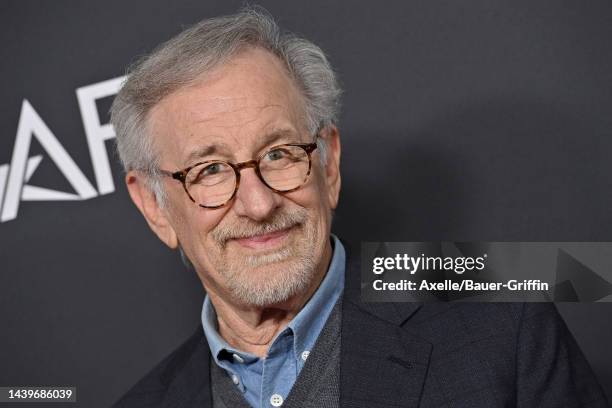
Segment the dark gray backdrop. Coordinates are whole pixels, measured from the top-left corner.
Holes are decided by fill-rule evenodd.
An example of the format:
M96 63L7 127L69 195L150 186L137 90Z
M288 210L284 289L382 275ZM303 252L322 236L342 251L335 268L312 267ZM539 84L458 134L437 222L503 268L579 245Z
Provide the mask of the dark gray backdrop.
M346 89L341 127L343 146L343 189L334 229L345 240L416 241L441 240L514 241L611 241L612 121L612 4L608 1L454 1L334 2L320 0L304 2L262 1L284 27L308 37L326 49ZM203 293L199 281L150 232L125 193L120 167L113 161L114 192L83 201L21 202L17 218L0 224L0 385L77 385L79 407L107 407L151 367L192 332L198 322ZM97 189L75 89L120 76L129 62L200 18L236 11L238 1L148 1L59 2L5 1L0 5L0 90L0 165L10 164L23 100L27 99L93 186ZM607 391L612 395L612 304L564 304L559 307ZM44 155L29 184L73 193L73 189L36 139L28 155ZM111 98L98 100L98 112L105 123Z

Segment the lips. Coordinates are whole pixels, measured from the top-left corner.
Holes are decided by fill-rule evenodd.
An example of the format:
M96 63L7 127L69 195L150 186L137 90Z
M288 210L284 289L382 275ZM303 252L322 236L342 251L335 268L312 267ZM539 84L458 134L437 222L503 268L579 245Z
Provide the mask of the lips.
M264 234L251 236L250 237L235 239L238 244L244 247L252 249L266 249L275 247L282 243L288 235L292 227L285 229L276 231Z

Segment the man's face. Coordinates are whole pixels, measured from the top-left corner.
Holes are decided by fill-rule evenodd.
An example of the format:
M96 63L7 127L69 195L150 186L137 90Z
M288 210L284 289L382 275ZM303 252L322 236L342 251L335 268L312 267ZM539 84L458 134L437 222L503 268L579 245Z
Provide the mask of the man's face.
M145 215L158 236L170 246L180 244L196 269L207 291L227 301L254 306L264 306L280 303L308 290L314 282L327 268L331 252L329 237L332 210L337 204L340 182L338 163L340 149L336 129L331 129L323 134L329 146L327 167L322 165L318 148L312 155L312 170L308 181L298 190L287 193L275 193L263 184L252 168L242 170L239 188L233 200L219 209L205 209L192 202L185 193L180 183L168 178L164 182L168 199L165 208L155 208L153 217ZM154 107L149 118L149 126L162 169L175 171L205 160L218 159L236 163L251 160L270 147L285 143L311 143L315 137L306 130L302 100L298 91L279 61L267 51L251 49L241 53L207 75L198 83L171 94Z

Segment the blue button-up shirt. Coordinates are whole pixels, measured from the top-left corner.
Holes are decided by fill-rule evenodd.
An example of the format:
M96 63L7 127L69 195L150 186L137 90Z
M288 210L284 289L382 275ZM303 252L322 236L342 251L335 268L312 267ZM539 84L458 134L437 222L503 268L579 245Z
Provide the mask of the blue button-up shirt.
M329 269L319 287L311 298L302 309L274 339L265 358L238 350L230 346L219 334L216 312L207 295L205 298L202 313L203 328L215 363L226 371L251 406L256 407L279 407L287 397L330 314L344 287L345 251L337 236L332 235L334 249Z

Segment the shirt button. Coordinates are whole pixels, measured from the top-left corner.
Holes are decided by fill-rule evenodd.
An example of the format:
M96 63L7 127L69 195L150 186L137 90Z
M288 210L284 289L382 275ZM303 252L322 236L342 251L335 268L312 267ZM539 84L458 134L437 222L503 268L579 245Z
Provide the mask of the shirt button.
M236 385L238 385L240 381L239 380L238 376L234 374L231 376L232 382Z
M233 358L236 362L241 364L244 363L244 359L240 356L237 354L233 354Z
M302 360L305 361L306 361L309 355L310 351L303 351L301 355Z
M276 407L280 407L283 403L284 401L281 395L277 394L273 394L270 399L270 402L272 406Z

